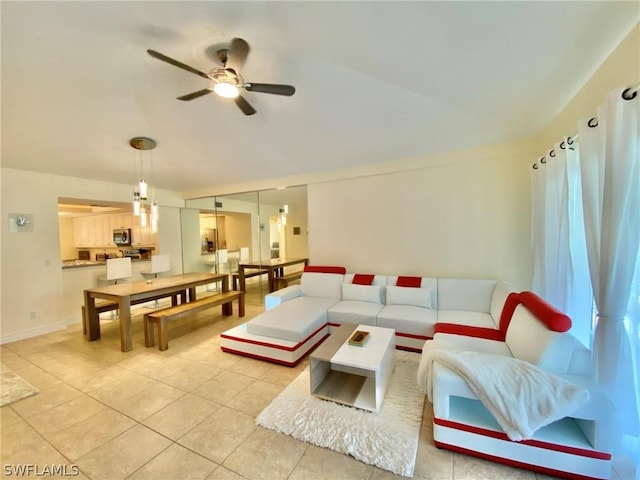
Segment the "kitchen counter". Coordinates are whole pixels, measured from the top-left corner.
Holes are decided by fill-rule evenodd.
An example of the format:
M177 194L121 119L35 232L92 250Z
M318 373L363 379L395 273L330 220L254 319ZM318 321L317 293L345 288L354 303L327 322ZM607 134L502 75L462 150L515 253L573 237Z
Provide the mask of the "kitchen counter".
M106 266L106 261L84 260L65 260L62 264L62 270L73 269L91 267L102 266ZM142 259L132 258L131 260L133 265L135 263L150 262L150 259Z

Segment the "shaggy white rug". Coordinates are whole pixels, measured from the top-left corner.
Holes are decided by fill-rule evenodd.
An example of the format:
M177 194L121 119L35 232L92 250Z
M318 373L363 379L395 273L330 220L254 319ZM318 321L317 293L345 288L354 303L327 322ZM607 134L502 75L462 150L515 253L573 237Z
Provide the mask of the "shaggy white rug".
M379 413L370 412L319 399L310 395L309 368L302 373L255 418L258 425L286 434L303 441L349 455L361 461L406 477L413 477L425 396L419 389L416 378L420 355L415 353L396 351L396 362L394 371Z
M4 365L0 363L0 406L4 406L35 394L38 393L38 389L37 389L26 381L21 377Z

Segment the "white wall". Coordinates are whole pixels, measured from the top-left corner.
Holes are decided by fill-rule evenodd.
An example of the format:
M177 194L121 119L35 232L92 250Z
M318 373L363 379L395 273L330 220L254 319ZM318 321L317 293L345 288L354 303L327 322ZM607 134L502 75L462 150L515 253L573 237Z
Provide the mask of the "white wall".
M63 280L63 272L61 268L58 211L58 197L67 197L96 200L127 202L131 197L131 186L2 168L1 173L1 230L2 234L1 257L1 290L0 342L3 343L59 329L70 323L80 321L80 307L82 295L78 293L78 307L71 315L65 306ZM33 232L10 233L8 218L10 213L25 213L33 215ZM166 251L163 245L163 236L174 230L179 231L180 225L170 216L161 219L160 242L162 252L180 256L180 249L176 252ZM160 205L180 207L185 203L177 193L165 191L156 191ZM176 248L175 242L168 242L171 248Z
M436 159L424 158L424 167L406 171L394 172L308 185L309 216L309 244L311 263L345 266L350 272L419 275L439 277L480 278L502 279L512 282L520 289L529 288L531 273L529 254L529 181L527 159L531 153L528 144L487 148L447 154Z

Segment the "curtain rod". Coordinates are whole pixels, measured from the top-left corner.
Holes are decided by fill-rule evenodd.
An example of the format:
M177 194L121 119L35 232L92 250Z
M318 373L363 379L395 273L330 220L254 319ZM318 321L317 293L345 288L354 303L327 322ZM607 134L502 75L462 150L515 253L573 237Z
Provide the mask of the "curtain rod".
M640 90L640 82L627 88L622 92L621 97L625 100L631 100L635 98ZM562 149L568 148L573 149L572 145L579 137L579 133L567 138L561 142L560 147ZM598 121L596 117L592 117L587 123L590 128L594 128L598 126ZM549 157L555 157L556 155L555 149L552 149L549 153ZM546 164L546 157L542 156L539 160L539 163ZM532 168L536 170L539 168L537 162L532 165Z

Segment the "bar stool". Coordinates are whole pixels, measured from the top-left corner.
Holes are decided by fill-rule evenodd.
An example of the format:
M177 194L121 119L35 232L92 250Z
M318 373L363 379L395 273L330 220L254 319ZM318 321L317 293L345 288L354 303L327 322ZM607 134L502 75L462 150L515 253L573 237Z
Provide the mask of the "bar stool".
M168 254L160 254L158 255L152 255L151 260L151 267L150 271L141 271L140 273L145 279L149 280L153 278L157 278L158 274L161 273L166 272L171 270L171 256ZM159 308L160 306L158 299L156 299L152 308Z

